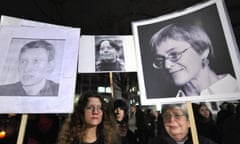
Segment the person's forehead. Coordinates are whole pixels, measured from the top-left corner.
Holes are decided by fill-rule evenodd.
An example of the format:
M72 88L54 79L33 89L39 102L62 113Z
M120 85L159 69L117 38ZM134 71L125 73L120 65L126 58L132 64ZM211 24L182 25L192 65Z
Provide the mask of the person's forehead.
M158 44L156 48L159 49L157 48L164 49L169 49L176 48L180 48L184 47L182 48L189 47L190 45L187 41L181 40L170 39L166 39L166 40L161 42L161 43Z
M101 47L106 46L111 46L110 42L106 40L101 43Z
M20 53L20 58L25 57L48 57L48 51L46 49L42 48L32 48L30 49L26 49Z
M88 104L101 104L101 102L99 98L95 97L91 97L89 98L88 99Z
M178 112L179 113L183 113L183 110L181 108L177 107L171 107L167 109L166 109L165 113L174 113Z
M169 39L169 40L164 41L158 44L155 48L155 54L158 55L164 55L165 53L169 53L173 51L180 51L191 46L188 42L180 40Z
M117 109L124 110L122 107L118 107L114 108Z
M31 48L23 49L25 50L20 53L39 53L37 52L44 53L48 53L48 52L45 48L41 47L37 47L39 48Z
M204 105L203 105L199 108L202 109L208 109L208 107Z

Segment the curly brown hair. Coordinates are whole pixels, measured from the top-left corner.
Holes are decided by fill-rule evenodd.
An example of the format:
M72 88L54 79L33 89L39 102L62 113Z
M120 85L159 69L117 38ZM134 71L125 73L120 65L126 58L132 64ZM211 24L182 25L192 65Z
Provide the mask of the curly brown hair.
M114 144L119 141L118 136L118 132L116 126L116 122L112 113L111 112L112 108L104 102L102 96L95 92L85 92L80 98L75 106L74 111L65 121L59 134L58 141L59 144L69 144L76 143L76 142L80 144L83 143L83 139L85 135L85 132L87 128L85 123L84 122L84 110L87 105L88 101L89 98L92 97L97 98L101 101L102 105L103 116L102 121L97 127L97 136L98 142L99 140L101 144Z

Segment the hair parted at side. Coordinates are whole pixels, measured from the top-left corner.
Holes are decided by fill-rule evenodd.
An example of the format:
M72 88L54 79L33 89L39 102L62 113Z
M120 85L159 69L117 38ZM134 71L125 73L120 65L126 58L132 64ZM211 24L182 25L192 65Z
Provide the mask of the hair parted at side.
M160 30L153 34L152 38L151 36L150 44L152 52L155 52L155 50L160 44L168 39L171 39L185 41L190 44L193 49L200 54L201 54L207 49L208 49L210 53L209 56L213 58L214 58L214 53L212 43L208 35L204 29L199 25L195 24L177 23L172 23L174 24L170 24L160 29Z
M105 103L103 98L99 93L91 91L87 91L82 94L79 99L74 108L74 110L72 114L68 116L65 121L59 134L58 140L59 144L71 144L72 142L76 142L83 143L83 139L87 128L84 122L84 110L88 103L88 99L93 97L97 98L101 101L102 105L103 116L102 121L97 127L97 138L100 139L101 143L106 144L111 144L117 141L117 135L116 124L113 116L107 107L107 104Z
M102 40L96 45L96 50L99 51L100 49L100 45L101 47L102 42L107 41L108 41L111 46L117 51L119 51L121 48L114 40L106 39Z
M26 44L21 48L20 53L20 54L28 50L28 49L41 48L45 49L48 53L48 61L51 61L55 59L55 50L54 46L50 43L44 40L34 40L36 41L32 41Z

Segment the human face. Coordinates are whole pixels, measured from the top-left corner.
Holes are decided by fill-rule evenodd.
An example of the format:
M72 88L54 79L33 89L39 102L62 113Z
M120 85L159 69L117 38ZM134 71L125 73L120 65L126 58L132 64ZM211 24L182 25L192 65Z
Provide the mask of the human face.
M210 112L207 106L201 106L199 110L200 113L203 117L208 118L209 118L210 114Z
M88 103L85 108L84 111L84 117L86 125L90 127L97 127L102 121L103 112L102 109L102 104L99 98L91 97L89 98L88 99Z
M180 141L184 140L187 136L188 134L188 130L190 126L189 120L188 120L186 116L180 109L181 108L171 108L164 112L163 117L163 121L165 129L169 135L171 137L176 141Z
M130 108L130 112L136 112L136 107L135 106L131 106Z
M115 48L111 46L109 41L103 41L100 46L99 52L100 58L102 61L109 62L115 62L117 57L117 52Z
M51 66L50 62L48 60L48 52L43 48L31 48L33 49L28 49L22 53L20 54L19 61L19 74L20 80L24 87L25 86L33 86L40 83L41 81L45 79Z
M192 48L190 44L186 42L181 40L167 39L164 41L156 47L156 57L165 57L164 65L166 70L170 75L176 85L180 86L184 85L192 80L196 78L202 67L202 63L201 56ZM181 52L182 54L179 60L177 61L172 61L167 58L171 52Z
M121 122L123 120L125 113L124 115L124 110L119 107L118 107L114 110L115 116L117 121Z

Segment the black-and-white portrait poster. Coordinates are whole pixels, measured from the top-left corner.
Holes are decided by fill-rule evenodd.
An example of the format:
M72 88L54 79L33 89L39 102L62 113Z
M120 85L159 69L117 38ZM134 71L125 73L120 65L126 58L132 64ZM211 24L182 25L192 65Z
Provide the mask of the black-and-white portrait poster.
M236 99L240 97L239 66L239 50L234 37L223 0L212 0L188 8L183 10L147 20L133 22L132 24L134 39L136 47L136 51L137 58L139 82L141 95L141 102L144 104L156 104L160 102L164 103L186 101L213 100Z
M9 26L1 26L0 37L1 44L0 53L1 58L0 65L0 113L65 113L72 112L73 108L77 63L80 34L80 29L76 28L67 29L57 28L49 28Z
M87 35L82 35L80 39L79 57L79 61L78 72L81 73L90 73L95 72L99 73L104 72L134 72L137 70L136 65L136 58L135 49L133 41L133 36L127 35L123 36L113 35L99 35L95 36Z

